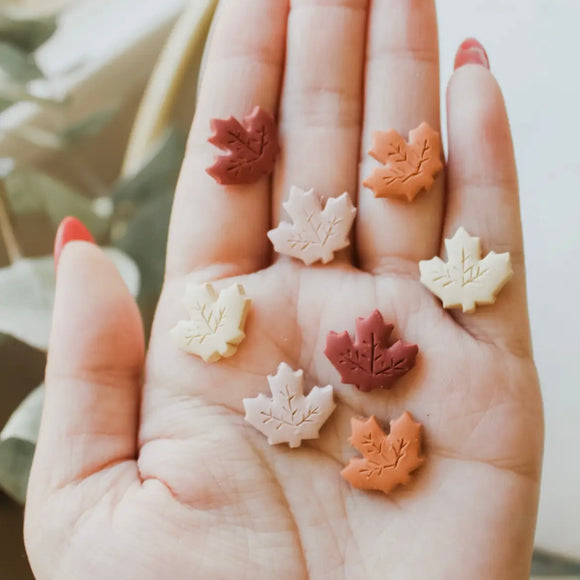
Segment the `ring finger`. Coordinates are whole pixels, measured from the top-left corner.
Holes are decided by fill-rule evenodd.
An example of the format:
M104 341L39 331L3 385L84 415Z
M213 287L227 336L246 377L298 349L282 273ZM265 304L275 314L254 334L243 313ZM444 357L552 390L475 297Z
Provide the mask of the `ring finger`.
M374 132L395 129L406 139L410 131L425 121L438 132L440 127L439 68L438 41L435 0L372 0L370 11L367 55L365 113L362 141L361 181L368 177L377 164L368 154ZM444 181L441 175L428 192L423 192L412 202L376 198L370 189L361 186L358 202L359 206L357 241L360 262L364 269L379 274L396 267L401 259L414 262L430 257L438 251L443 213Z

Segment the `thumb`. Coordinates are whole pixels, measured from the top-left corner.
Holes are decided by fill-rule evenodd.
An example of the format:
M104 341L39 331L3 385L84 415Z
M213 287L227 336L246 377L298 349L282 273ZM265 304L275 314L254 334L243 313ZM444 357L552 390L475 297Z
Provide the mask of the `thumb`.
M144 355L144 337L139 310L115 266L97 246L82 240L92 239L83 225L72 217L61 223L54 255L59 263L53 321L46 374L46 393L39 437L28 488L29 499L42 495L73 482L82 480L121 462L135 460L139 410L140 386Z

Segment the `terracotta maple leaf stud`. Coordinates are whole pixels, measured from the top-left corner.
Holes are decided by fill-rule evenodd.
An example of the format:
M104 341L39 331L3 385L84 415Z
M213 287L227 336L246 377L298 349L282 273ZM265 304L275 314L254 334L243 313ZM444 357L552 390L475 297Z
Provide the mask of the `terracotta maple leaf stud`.
M197 355L207 362L215 362L221 358L233 356L237 350L238 346L245 338L244 327L248 309L251 301L246 297L243 286L235 284L218 293L211 284L207 283L202 285L191 284L187 286L186 294L183 300L191 320L180 321L171 333L177 342L180 348L191 354Z
M206 170L217 182L224 185L252 184L263 176L271 174L279 149L278 144L276 124L271 114L259 107L255 107L250 115L246 116L241 124L234 116L227 119L212 119L210 123L214 134L209 138L209 142L228 153L217 157L216 162Z
M390 421L390 431L388 435L384 433L373 415L367 420L354 418L351 420L352 434L348 441L364 456L360 458L353 458L341 473L343 478L356 488L366 490L378 490L388 495L396 486L407 484L410 480L410 474L423 464L424 459L421 455L422 425L414 421L410 413L406 412L395 421Z
M335 409L332 386L314 387L306 397L303 393L304 389L303 370L294 371L285 363L280 363L276 375L267 377L273 397L269 398L262 394L255 398L247 398L242 400L246 413L245 420L268 437L268 444L273 445L286 442L293 448L298 447L302 440L318 438L320 429Z
M373 136L373 146L368 153L384 166L376 168L368 178L364 180L363 185L374 191L376 197L383 197L405 199L410 202L424 189L430 189L436 177L444 167L441 161L441 150L439 134L426 123L422 123L418 128L410 132L408 144L397 131L393 130L386 132L375 132Z
M392 387L396 379L406 374L414 367L418 350L417 345L407 344L400 340L389 346L389 338L393 330L393 325L384 323L383 315L376 309L368 318L358 318L356 322L356 338L354 342L347 331L340 333L330 331L326 343L325 354L341 375L341 379L344 384L354 384L360 391L367 392L377 389L388 389Z
M462 307L463 312L469 313L475 311L477 305L486 305L494 303L499 292L512 276L513 272L509 253L498 254L491 252L481 260L480 238L470 236L464 228L459 228L454 237L445 241L448 257L447 264L437 257L427 261L419 262L422 283L432 292L441 299L445 308L451 308Z
M324 209L313 190L305 191L297 187L292 187L289 199L282 205L293 221L293 225L283 220L278 227L268 232L268 236L274 245L275 250L279 253L300 259L308 266L319 260L324 264L328 263L334 259L334 253L350 245L349 235L356 213L356 211L347 192L336 198L329 198L326 202Z

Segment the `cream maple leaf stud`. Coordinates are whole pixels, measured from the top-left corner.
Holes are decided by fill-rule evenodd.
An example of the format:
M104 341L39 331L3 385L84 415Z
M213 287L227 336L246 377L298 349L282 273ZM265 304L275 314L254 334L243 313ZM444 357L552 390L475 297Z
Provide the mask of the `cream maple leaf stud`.
M302 260L306 265L310 265L317 261L321 261L326 264L333 260L335 252L347 247L350 243L349 234L356 214L356 210L352 203L348 194L344 193L336 198L329 198L323 210L320 200L312 190L306 191L296 187L292 187L289 199L282 205L293 221L293 225L283 220L278 227L268 232L269 237L278 253L287 255Z
M471 237L462 226L453 238L445 240L448 257L447 264L437 257L427 261L419 262L422 283L432 292L441 299L445 308L463 307L463 312L469 313L474 311L477 305L484 305L493 304L499 292L512 276L513 272L509 253L498 254L491 252L482 260L479 237Z
M245 419L258 430L268 437L268 444L273 445L287 442L291 448L299 447L302 440L319 438L319 430L335 409L332 386L314 387L308 395L304 395L304 383L302 370L295 371L283 361L279 366L276 375L267 375L272 397L268 398L263 393L254 398L246 398L242 400L246 412Z
M191 354L197 355L207 362L215 362L223 357L229 357L236 353L238 345L245 339L244 327L248 309L251 301L245 294L243 286L239 284L235 284L218 293L210 283L199 285L189 284L183 301L191 320L181 321L170 331L180 348Z

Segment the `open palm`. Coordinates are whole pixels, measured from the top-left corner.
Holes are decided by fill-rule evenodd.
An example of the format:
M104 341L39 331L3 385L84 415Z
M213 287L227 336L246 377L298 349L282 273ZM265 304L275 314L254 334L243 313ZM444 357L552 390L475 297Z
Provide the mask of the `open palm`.
M439 82L435 9L433 0L222 0L172 218L165 283L144 368L143 339L138 312L117 273L98 248L80 242L67 245L61 259L42 428L30 482L25 535L32 566L39 579L187 579L276 578L515 579L527 576L535 521L543 433L541 403L530 347L516 173L505 107L495 80L484 66L464 66L453 75L448 93L449 155L447 177L410 205L379 200L359 184L373 166L366 155L372 131L394 127L404 134L424 120L439 127ZM446 311L418 282L418 260L432 258L460 225L481 238L485 250L511 251L515 275L495 304L467 315ZM266 233L282 216L281 203L292 185L315 189L324 197L349 192L359 209L352 249L327 266L306 267L287 258L273 258ZM389 495L352 489L338 474L354 453L347 441L352 416L373 414L386 423L408 409L424 425L426 462L409 485ZM364 394L344 384L322 352L328 331L354 330L354 320L378 308L403 339L420 345L418 365L391 390ZM242 399L267 391L266 375L274 373L281 360L305 372L307 386L334 384L337 408L316 439L297 449L268 445L264 436L244 422ZM177 349L168 332L185 314L181 301L187 282L213 281L219 288L241 281L252 303L245 339L235 356L210 365ZM278 113L282 151L272 184L266 179L253 186L222 188L204 173L215 152L207 143L210 117L244 116L255 104Z

